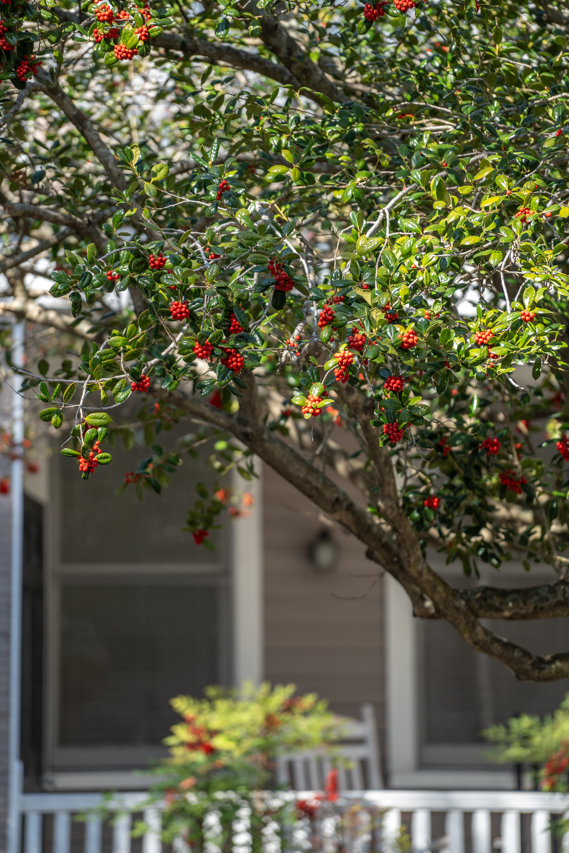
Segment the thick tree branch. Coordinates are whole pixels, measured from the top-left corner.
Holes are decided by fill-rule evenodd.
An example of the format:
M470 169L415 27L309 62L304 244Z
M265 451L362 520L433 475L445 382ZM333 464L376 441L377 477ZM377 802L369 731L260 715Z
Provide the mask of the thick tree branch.
M11 201L0 192L0 202L8 214L13 218L22 217L46 221L73 229L78 234L94 243L101 254L106 252L106 239L104 235L89 217L83 220L62 212L29 204L17 203ZM116 208L112 208L106 215L111 215Z
M430 601L438 615L451 623L472 647L500 661L509 667L519 679L546 682L569 676L569 653L562 653L543 656L537 655L494 633L481 624L458 593L426 564L416 543L416 537L406 517L401 514L406 524L397 519L399 529L394 530L397 541L396 549L382 529L365 510L357 506L342 489L326 476L317 470L295 450L258 422L252 424L241 412L234 418L202 401L188 396L181 391L167 392L156 388L156 395L194 416L228 431L241 441L263 461L366 545L380 564L409 590L415 587Z

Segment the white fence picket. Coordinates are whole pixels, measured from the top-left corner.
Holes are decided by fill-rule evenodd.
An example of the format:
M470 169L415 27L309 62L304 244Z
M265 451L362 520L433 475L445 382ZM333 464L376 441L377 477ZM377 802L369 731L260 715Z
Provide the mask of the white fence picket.
M69 853L70 843L71 817L68 812L59 812L55 814L54 825L54 853Z
M102 823L100 818L90 816L86 823L85 832L85 840L84 853L101 853L102 831Z
M33 811L26 814L25 831L25 853L42 853L42 814Z
M424 853L429 850L431 842L431 816L429 811L425 809L418 809L413 813L411 826L412 844L415 853Z
M532 853L551 853L551 839L549 826L550 822L550 816L548 811L540 810L532 814L531 823L531 841Z
M489 810L485 809L478 809L473 813L472 820L472 849L473 853L492 853L491 825L490 814Z
M149 828L145 834L143 840L143 853L161 853L162 848L160 835L161 821L160 812L158 808L147 808L144 813L144 820Z
M131 841L131 829L132 817L130 813L124 813L119 815L114 826L113 837L113 853L130 853Z
M445 827L445 831L447 839L446 846L447 853L464 853L464 812L453 809L448 812L446 816Z
M501 853L521 853L520 812L513 810L508 810L502 815L501 822Z

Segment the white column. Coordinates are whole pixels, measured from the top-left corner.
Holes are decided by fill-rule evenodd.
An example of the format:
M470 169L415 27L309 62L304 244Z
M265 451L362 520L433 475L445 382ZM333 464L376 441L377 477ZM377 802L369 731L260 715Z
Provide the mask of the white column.
M233 584L233 659L234 683L238 688L245 681L251 681L257 685L261 683L264 669L263 592L263 526L261 465L257 459L256 470L259 476L251 481L244 480L236 471L233 480L233 488L239 492L245 491L251 494L255 503L249 510L249 516L227 521L231 524Z
M418 750L417 735L417 669L415 635L411 603L405 591L393 577L387 574L384 578L385 588L386 656L387 676L386 696L387 702L387 754L391 786L399 787L398 775L414 772L417 767Z
M12 411L12 432L14 444L14 451L11 469L11 506L12 510L11 531L12 546L11 557L10 649L10 691L9 754L8 830L7 847L8 853L18 853L20 820L19 815L19 799L21 791L22 773L20 758L21 657L22 586L23 532L23 473L24 399L19 393L23 378L15 373L12 377L13 396ZM25 322L18 322L13 325L12 340L12 362L17 367L24 367L24 342Z

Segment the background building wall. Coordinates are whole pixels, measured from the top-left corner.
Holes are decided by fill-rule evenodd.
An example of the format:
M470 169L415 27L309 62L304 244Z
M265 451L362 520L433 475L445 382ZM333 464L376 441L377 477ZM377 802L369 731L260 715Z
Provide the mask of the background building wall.
M365 558L364 547L337 525L329 529L340 550L339 562L333 571L321 574L312 567L309 557L309 545L325 526L316 507L278 475L265 466L263 470L265 594L265 677L273 683L295 683L300 692L315 691L330 702L331 710L359 718L361 705L370 701L375 707L381 744L384 725L383 700L383 672L382 587L379 567Z

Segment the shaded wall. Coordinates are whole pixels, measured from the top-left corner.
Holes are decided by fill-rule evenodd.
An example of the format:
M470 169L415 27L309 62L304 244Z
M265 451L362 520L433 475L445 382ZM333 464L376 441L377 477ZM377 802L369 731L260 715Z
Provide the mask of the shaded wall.
M308 555L309 546L324 526L318 515L318 509L277 474L265 466L263 472L265 591L265 677L273 683L296 683L300 692L315 691L328 700L333 711L360 717L360 707L365 702L372 702L375 706L381 745L384 726L383 699L383 670L382 587L378 566L365 558L365 548L336 524L331 532L340 549L338 566L330 573L318 573L311 565ZM362 573L372 577L356 577Z

